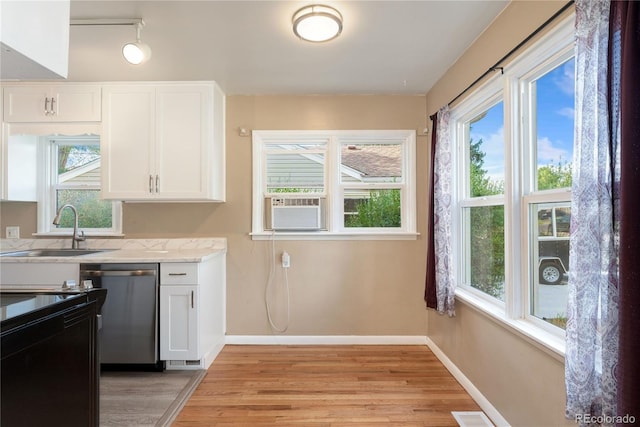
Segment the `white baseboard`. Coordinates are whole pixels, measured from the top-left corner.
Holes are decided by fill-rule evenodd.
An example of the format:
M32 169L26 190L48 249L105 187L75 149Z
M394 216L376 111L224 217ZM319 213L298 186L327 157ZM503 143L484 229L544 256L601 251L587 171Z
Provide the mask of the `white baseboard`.
M476 402L484 412L497 427L511 427L507 421L490 402L445 354L430 338L426 337L427 345L434 354Z
M346 335L328 336L289 336L281 335L277 336L271 335L226 335L225 344L236 345L427 345L427 338L424 336L355 336Z

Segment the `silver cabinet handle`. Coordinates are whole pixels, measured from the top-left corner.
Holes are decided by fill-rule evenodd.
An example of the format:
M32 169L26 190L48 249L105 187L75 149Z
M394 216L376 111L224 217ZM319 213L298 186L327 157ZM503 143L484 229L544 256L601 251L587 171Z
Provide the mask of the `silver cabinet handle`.
M48 97L45 97L44 109L44 113L45 115L49 115L50 114L48 105L49 99Z
M153 176L151 175L149 175L149 192L152 193L153 193Z
M156 175L155 181L156 193L160 192L159 191L159 175Z
M168 273L169 276L187 276L187 273L186 272L183 272L179 273Z
M194 308L194 292L192 289L191 294L191 308Z
M51 115L55 115L56 113L54 105L55 103L55 99L53 96L51 99L51 111L50 109Z

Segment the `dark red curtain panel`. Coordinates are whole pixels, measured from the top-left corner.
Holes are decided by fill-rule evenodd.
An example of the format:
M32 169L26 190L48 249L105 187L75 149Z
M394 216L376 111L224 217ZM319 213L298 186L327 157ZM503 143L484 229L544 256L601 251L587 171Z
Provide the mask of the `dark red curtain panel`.
M637 259L640 255L640 68L640 2L632 1L611 1L611 34L620 30L621 40L620 118L621 127L620 134L621 169L620 190L619 317L619 356L617 372L618 389L617 412L619 416L630 415L634 416L636 421L640 421L640 264Z
M435 254L434 225L434 204L435 158L437 134L437 113L429 117L432 121L432 134L429 179L428 223L428 229L426 276L425 293L424 298L426 302L426 306L429 308L437 309L436 285L436 278L435 265L436 267Z

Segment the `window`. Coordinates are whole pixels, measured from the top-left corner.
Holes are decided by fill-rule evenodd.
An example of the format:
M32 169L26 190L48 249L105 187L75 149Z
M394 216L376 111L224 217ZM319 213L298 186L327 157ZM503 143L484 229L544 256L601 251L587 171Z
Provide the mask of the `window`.
M454 263L459 266L455 276L460 277L459 296L499 314L505 319L524 320L544 334L562 336L566 320L567 282L571 209L571 164L573 155L574 101L573 25L570 17L504 68L504 75L498 74L451 110L451 127L455 148L455 192Z
M42 169L46 171L41 180L41 188L38 205L39 233L71 233L74 226L73 212L68 209L63 210L59 226L52 225L53 219L60 208L66 204L74 205L78 213L78 227L87 234L102 235L119 233L121 229L120 203L100 199L100 145L98 136L84 136L78 137L63 136L59 137L41 137L42 157L47 166Z
M415 213L415 131L253 131L254 174L253 179L253 238L268 238L274 234L291 238L336 238L357 236L367 238L416 238Z

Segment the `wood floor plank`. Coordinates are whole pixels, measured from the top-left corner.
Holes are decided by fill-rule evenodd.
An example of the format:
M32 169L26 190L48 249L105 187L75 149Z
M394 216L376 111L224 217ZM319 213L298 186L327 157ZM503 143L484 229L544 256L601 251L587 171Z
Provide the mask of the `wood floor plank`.
M174 422L174 427L193 426L308 426L312 427L399 426L407 427L416 426L443 427L458 426L450 411L480 411L479 407L427 347L420 346L254 346L226 345L209 369L207 374Z

